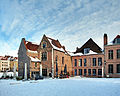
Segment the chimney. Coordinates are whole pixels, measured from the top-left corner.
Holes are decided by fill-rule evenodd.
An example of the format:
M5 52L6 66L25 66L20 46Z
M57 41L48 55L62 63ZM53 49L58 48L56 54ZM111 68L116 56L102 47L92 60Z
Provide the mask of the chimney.
M108 41L108 39L107 34L104 34L104 45L107 45Z

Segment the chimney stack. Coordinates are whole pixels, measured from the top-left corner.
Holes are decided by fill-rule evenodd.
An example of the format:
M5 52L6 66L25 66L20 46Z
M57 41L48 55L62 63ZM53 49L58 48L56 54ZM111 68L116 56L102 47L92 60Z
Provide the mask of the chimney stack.
M107 45L108 43L108 39L107 34L104 34L104 45Z

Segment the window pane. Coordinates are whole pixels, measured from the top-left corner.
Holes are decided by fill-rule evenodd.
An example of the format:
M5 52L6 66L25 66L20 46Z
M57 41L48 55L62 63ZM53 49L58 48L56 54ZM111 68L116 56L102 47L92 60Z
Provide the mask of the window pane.
M77 66L77 59L75 59L75 60L74 63L75 61L75 66Z
M91 69L88 69L88 74L90 77L91 73Z
M77 74L77 69L75 69L75 77Z
M43 52L42 55L42 60L45 61L47 60L47 52Z
M113 59L113 50L109 50L108 53L108 59Z
M84 76L86 76L87 72L86 68L85 70L84 68Z
M93 58L93 66L96 66L96 58Z
M64 57L62 57L62 64L64 64Z
M102 75L102 69L98 69L98 75Z
M120 49L118 49L117 52L117 59L119 59L120 57Z
M93 69L93 76L96 76L96 69Z
M102 58L100 58L102 57L98 58L98 66L102 66Z
M84 59L84 66L86 66L87 61L88 60Z
M79 69L79 75L82 75L82 69Z
M82 59L79 59L79 66L82 66Z
M109 65L108 66L108 73L113 73L113 65L111 64Z
M117 73L120 73L120 64L117 64Z

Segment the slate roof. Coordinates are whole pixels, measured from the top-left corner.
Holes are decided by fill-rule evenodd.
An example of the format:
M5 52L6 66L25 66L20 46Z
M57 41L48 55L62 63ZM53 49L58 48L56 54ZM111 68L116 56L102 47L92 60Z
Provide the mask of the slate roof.
M98 53L102 53L102 50L92 39L91 37L81 48L77 48L75 52L73 53L84 53L84 49L86 48L90 48L90 50L92 50L94 52Z

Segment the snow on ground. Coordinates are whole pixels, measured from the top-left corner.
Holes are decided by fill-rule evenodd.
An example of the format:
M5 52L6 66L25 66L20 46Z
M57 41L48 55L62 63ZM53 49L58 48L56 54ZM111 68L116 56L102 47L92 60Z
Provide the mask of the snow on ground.
M0 96L120 96L120 78L84 78L76 77L72 77L68 79L47 79L34 81L34 80L27 81L23 81L7 80L0 80Z

